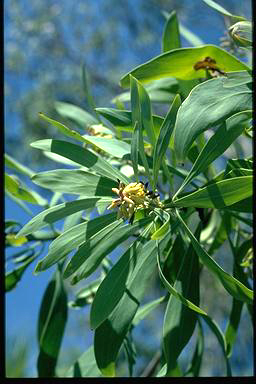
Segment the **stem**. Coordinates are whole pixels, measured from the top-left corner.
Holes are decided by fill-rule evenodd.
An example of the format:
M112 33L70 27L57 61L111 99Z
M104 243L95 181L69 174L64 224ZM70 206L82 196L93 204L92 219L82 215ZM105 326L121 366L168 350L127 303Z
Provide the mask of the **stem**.
M161 351L158 350L153 357L149 363L145 368L141 374L140 377L151 377L154 372L157 366L160 361L161 357Z

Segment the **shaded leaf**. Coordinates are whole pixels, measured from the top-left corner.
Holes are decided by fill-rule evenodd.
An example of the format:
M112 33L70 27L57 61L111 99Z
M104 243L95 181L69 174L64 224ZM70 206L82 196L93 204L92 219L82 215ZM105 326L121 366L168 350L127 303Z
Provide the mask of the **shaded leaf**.
M106 226L111 223L114 225L116 222L112 223L115 219L115 212L107 215L98 217L92 220L79 224L64 232L60 235L53 241L51 243L48 250L48 254L43 259L39 261L35 269L35 272L40 272L50 267L66 256L73 249L79 246L87 240L96 233Z
M141 228L148 224L152 221L152 217L149 217L136 221L132 224L126 224L119 227L121 221L117 221L116 228L110 232L106 233L106 228L97 234L83 245L71 259L68 264L64 272L64 278L71 276L75 272L77 272L72 280L72 284L75 284L82 279L88 277L100 264L104 258L106 256L118 246Z
M210 256L201 246L181 217L178 211L176 209L176 215L182 226L185 232L189 237L195 250L197 253L202 263L216 276L228 293L237 299L247 303L251 305L253 298L253 291L249 289L237 279L230 275L221 268Z
M159 171L162 160L165 154L168 147L173 130L176 119L177 112L180 106L181 102L180 96L176 95L162 124L160 130L160 132L155 145L153 157L153 167L154 181L154 185L156 185Z
M60 268L59 266L52 279L48 285L44 294L40 309L38 324L38 340L40 351L37 362L38 377L51 377L55 376L55 370L66 323L67 319L67 296L63 285Z

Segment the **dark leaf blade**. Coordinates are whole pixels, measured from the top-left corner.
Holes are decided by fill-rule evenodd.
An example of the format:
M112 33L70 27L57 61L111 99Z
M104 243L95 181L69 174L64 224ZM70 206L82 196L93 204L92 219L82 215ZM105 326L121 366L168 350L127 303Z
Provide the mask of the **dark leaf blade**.
M90 325L92 329L96 329L102 322L106 320L124 294L129 277L133 271L137 255L145 242L152 225L150 225L144 230L140 236L128 249L120 258L108 273L98 289L91 307L90 316Z
M202 247L185 223L181 217L178 211L176 210L177 217L185 231L188 235L191 241L193 246L199 257L201 261L219 280L230 295L237 299L252 305L253 297L253 291L249 289L237 279L230 275L221 268L210 256Z
M190 147L197 136L209 128L219 124L234 114L252 109L252 90L245 84L231 88L225 88L223 78L218 78L209 80L194 87L190 94L182 104L178 112L174 132L174 147L177 157L180 161L184 160Z
M50 244L47 255L43 259L39 261L35 269L36 273L47 269L65 257L73 249L77 247L103 228L104 228L115 220L115 212L107 215L98 217L88 222L83 223L79 224L64 232L59 236Z
M200 173L205 171L208 166L223 153L244 130L248 122L252 115L252 111L244 111L236 114L227 119L218 129L214 135L210 138L200 153L193 165L189 173L184 181L181 186L175 194L174 198L183 190L188 183Z
M163 329L164 351L167 364L167 369L166 376L169 376L172 371L176 368L178 358L183 349L189 341L194 331L198 314L183 304L175 296L171 295L166 308ZM197 305L199 305L199 264L198 257L191 244L190 245L185 255L181 266L177 276L176 275L175 290ZM200 223L194 235L199 239L201 230L201 225ZM182 254L178 256L182 258Z
M156 250L155 241L149 240L138 255L136 265L132 274L127 284L127 289L117 306L107 319L95 330L94 343L95 357L99 368L104 376L115 376L115 363L120 347L136 313L140 302L143 296L150 277L152 274L156 265ZM170 232L160 243L161 250L164 250L170 240Z
M153 157L153 166L154 182L155 186L157 182L158 173L164 156L169 145L170 140L174 127L178 110L181 104L181 100L179 95L176 95L162 124L160 130L160 132L155 145Z
M15 288L17 284L20 280L21 279L23 274L29 265L34 261L37 256L38 255L34 255L31 257L22 264L22 265L15 269L5 275L5 290L6 292L10 291Z
M95 235L93 239L89 242L84 244L73 257L68 264L66 268L64 273L64 277L68 277L76 272L76 273L72 280L72 284L75 284L82 279L87 277L93 272L97 269L103 259L120 244L127 239L141 228L142 228L148 224L152 221L152 217L149 217L139 220L132 224L127 224L120 226L120 221L115 222L117 223L116 229L102 236L102 232Z
M60 268L58 267L52 279L48 285L44 294L40 309L38 324L38 340L40 351L37 362L38 377L55 377L55 370L62 340L66 324L68 311L67 310L67 296L63 284Z

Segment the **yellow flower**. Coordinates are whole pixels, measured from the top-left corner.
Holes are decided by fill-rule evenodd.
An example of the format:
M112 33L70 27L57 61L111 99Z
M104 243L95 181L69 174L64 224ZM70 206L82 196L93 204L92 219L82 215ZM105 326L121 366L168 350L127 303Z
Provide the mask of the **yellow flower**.
M113 200L111 204L109 205L107 209L112 209L116 207L119 208L117 217L120 218L128 219L132 221L134 214L138 209L149 208L150 205L152 205L152 199L157 199L155 206L160 206L161 204L159 200L158 194L155 194L147 189L147 183L145 184L142 182L134 182L127 185L126 187L124 183L119 181L119 188L112 188L112 191L117 194L119 198Z

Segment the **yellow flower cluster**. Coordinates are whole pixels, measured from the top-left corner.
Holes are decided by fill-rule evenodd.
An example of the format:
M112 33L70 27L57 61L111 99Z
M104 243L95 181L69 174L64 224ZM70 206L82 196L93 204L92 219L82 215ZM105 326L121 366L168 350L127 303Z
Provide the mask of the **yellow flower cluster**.
M157 198L157 205L161 204L160 203L158 196L147 190L147 185L141 182L137 183L138 182L130 183L126 187L124 183L120 182L119 184L119 188L112 188L112 191L117 194L119 198L113 200L111 204L107 209L112 209L116 207L119 208L117 217L120 218L129 219L132 221L135 211L142 208L148 208L152 200L152 194L155 199Z

